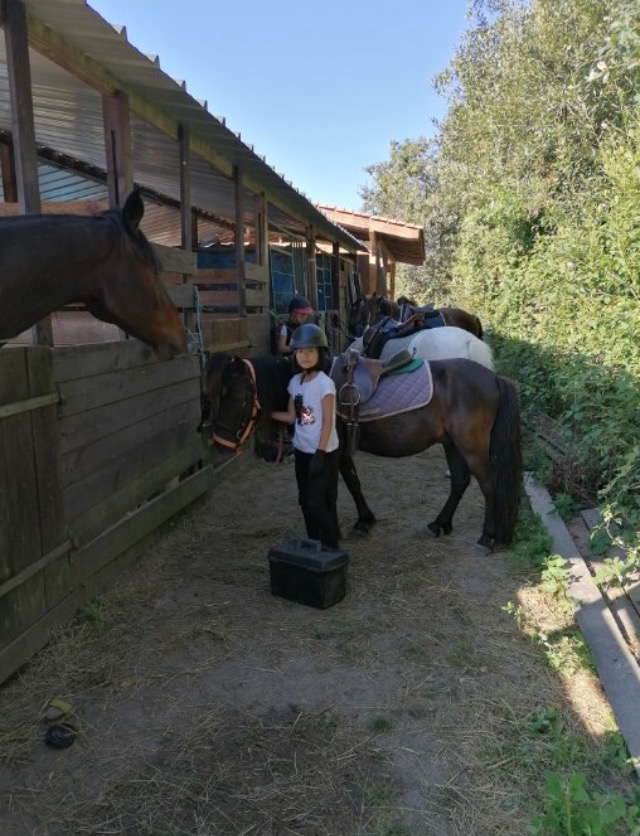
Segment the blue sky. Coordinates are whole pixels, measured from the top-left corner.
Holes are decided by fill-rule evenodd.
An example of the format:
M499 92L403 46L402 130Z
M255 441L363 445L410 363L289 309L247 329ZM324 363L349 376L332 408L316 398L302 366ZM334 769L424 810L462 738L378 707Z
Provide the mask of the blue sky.
M188 92L197 99L207 99L209 112L221 118L280 173L313 202L354 210L362 208L358 188L370 182L364 167L387 160L391 142L433 135L432 121L445 115L445 103L433 90L432 77L447 67L467 25L465 0L401 0L379 4L366 0L326 0L320 5L301 0L242 0L238 3L209 0L87 0L109 23L126 25L129 41L143 53L158 54L164 73L187 82Z

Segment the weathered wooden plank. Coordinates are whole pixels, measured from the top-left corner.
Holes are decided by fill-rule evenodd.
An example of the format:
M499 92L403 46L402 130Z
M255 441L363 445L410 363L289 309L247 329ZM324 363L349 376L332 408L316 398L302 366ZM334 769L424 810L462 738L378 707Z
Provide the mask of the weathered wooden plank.
M191 356L184 355L176 358L169 363L158 363L119 370L89 377L79 378L60 383L59 388L62 401L59 411L60 416L64 420L78 413L98 408L111 403L126 400L149 391L189 380L200 380L200 368Z
M91 216L108 209L109 205L107 200L86 199L88 200L58 201L43 201L41 204L41 212L44 214L71 214L87 216ZM15 202L0 202L0 217L4 217L15 216L21 214L19 203Z
M217 317L213 320L203 316L202 325L202 330L205 347L209 350L213 351L220 350L217 346L228 346L232 344L249 344L247 326L247 317L238 318L234 317L225 318Z
M186 309L190 309L194 307L194 301L193 284L190 280L180 285L173 283L169 283L165 282L165 287L171 300L176 307Z
M199 304L205 309L208 307L221 307L238 309L239 299L239 295L237 290L228 290L222 287L214 290L200 291L199 296Z
M50 552L31 564L16 575L11 578L0 585L0 599L25 582L26 580L39 572L44 570L48 565L57 560L62 556L67 554L71 549L71 542L68 540Z
M177 513L196 500L223 477L223 470L236 464L236 460L231 460L225 465L214 469L209 465L181 482L171 493L162 496L147 505L134 515L108 531L73 556L73 587L69 588L69 594L12 642L4 646L0 643L0 683L5 680L29 660L33 654L46 645L52 628L68 621L80 606L108 588L127 566L133 563L147 547L153 543L161 533L161 525L171 517L172 512Z
M168 247L157 244L152 244L157 257L162 265L163 271L179 273L189 275L197 273L197 255L194 251L173 247Z
M79 581L82 582L123 552L132 547L209 489L213 483L213 468L209 465L182 481L176 486L160 496L152 500L89 543L72 556L72 562L77 567Z
M251 354L259 355L270 353L271 349L271 315L267 313L265 314L255 314L247 316L248 336Z
M118 490L114 491L99 504L91 508L68 525L75 545L82 545L93 539L148 499L155 493L160 491L172 478L185 472L203 458L203 451L201 443L196 451L188 447L177 452L173 455L164 457L156 467L147 469L141 475Z
M229 284L237 287L238 279L238 274L235 268L199 268L194 278L194 282L204 290L206 285L224 284Z
M640 668L623 638L612 614L594 582L584 561L545 488L530 474L526 474L525 488L534 512L538 514L547 528L552 539L553 552L569 561L572 574L566 593L578 603L576 620L590 649L603 686L613 710L630 755L640 774Z
M33 655L46 645L52 628L69 620L77 609L92 596L86 587L76 587L52 610L44 612L40 618L31 624L16 638L5 645L0 642L0 684L29 661Z
M0 647L7 645L45 614L47 609L43 574L39 573L26 579L17 587L13 589L3 597L0 609Z
M107 404L88 413L79 413L63 420L60 427L61 450L63 455L79 447L94 443L99 439L165 411L178 404L193 400L195 390L199 398L199 384L194 380L187 380L159 389L155 389L130 398L126 400Z
M265 285L261 287L252 287L248 286L246 289L246 303L248 307L269 307L270 302L269 299L269 293L268 286Z
M147 438L156 438L171 427L191 427L195 436L200 415L199 392L190 399L177 404L172 408L131 425L95 441L90 445L77 448L63 455L62 464L62 484L65 491L72 485L90 477L92 473L107 469L144 443Z
M0 581L11 577L40 556L40 532L36 486L36 475L32 444L32 428L29 412L1 419L0 425ZM27 368L27 357L30 347L0 350L0 404L5 405L14 401L21 402L29 399L29 386Z
M40 536L41 544L39 555L49 552L65 541L64 513L60 480L60 455L58 429L57 406L53 404L30 413L37 493L34 499L39 509ZM37 397L54 393L52 349L40 347L27 352L27 370L31 397Z
M268 283L270 277L268 264L260 265L250 262L245 262L245 275L247 281L259 281Z
M71 379L86 378L96 375L163 362L156 359L151 348L135 339L130 339L114 343L107 343L98 345L82 346L58 347L54 353L54 378L57 384Z
M0 406L0 420L15 415L21 414L59 403L60 399L59 394L57 392L34 397L16 403Z
M196 402L194 402L193 420L181 422L168 428L166 432L147 437L136 447L123 450L120 455L115 455L105 466L89 471L85 478L75 482L65 489L64 496L67 522L70 526L82 515L149 471L158 458L157 453L161 449L163 461L168 460L180 452L190 457L186 468L194 461L202 457L202 443L200 435L196 432L197 418L195 412Z

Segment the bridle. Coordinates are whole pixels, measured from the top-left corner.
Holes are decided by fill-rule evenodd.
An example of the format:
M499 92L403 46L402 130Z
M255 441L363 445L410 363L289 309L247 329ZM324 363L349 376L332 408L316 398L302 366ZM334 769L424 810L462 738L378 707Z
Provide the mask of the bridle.
M250 361L242 359L250 373L243 378L245 387L242 422L239 429L228 427L216 420L212 439L215 444L231 450L237 454L241 454L241 448L253 431L260 408L257 392L257 386L255 370Z

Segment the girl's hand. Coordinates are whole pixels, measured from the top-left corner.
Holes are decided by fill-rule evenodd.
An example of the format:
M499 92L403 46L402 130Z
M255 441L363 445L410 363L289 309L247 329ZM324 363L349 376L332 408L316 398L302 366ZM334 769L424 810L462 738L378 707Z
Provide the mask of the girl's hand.
M309 475L313 477L319 475L323 472L325 464L325 451L317 449L310 462L309 469Z

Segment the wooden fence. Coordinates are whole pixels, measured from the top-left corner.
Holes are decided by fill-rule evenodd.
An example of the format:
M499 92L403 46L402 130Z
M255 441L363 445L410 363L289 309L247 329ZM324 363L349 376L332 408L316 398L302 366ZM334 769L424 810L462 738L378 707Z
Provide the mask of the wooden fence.
M107 587L122 569L138 555L164 523L211 487L215 475L201 436L195 431L200 418L200 364L197 356L182 356L165 363L155 359L149 349L133 339L114 343L51 349L43 347L4 347L0 352L0 683L14 672L47 642L50 628L69 619L82 604Z

